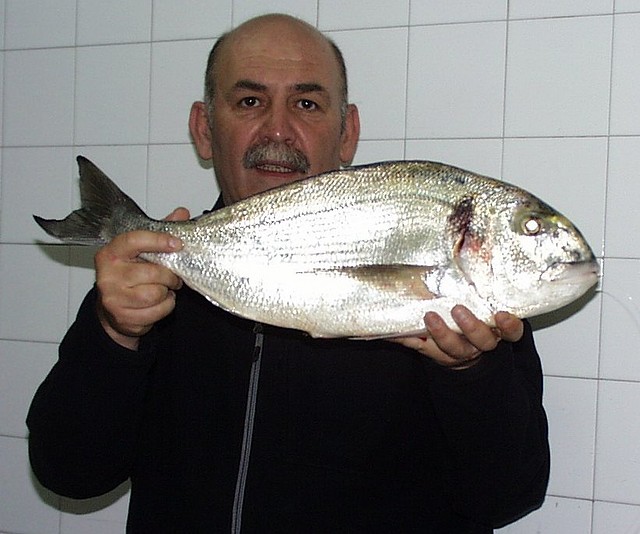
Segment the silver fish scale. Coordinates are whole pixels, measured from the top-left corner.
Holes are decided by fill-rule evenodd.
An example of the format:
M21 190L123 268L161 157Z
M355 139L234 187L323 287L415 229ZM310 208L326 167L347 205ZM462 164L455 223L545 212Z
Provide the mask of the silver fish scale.
M240 211L230 207L230 221L223 223L222 233L232 232L225 241L231 245L227 250L233 262L250 251L252 261L267 265L277 262L296 264L300 269L379 264L435 265L441 263L446 252L437 247L425 247L424 243L433 243L442 238L451 201L442 202L433 193L426 191L424 176L368 171L354 173L348 171L328 174L258 196L243 202ZM238 248L238 237L250 250Z
M361 281L345 273L344 269L366 266L420 266L445 270L451 267L456 237L448 234L449 218L456 203L471 193L464 174L451 175L439 168L416 164L407 169L404 165L391 164L383 167L331 173L262 194L200 219L185 233L172 231L186 242L185 250L166 264L184 278L186 282L226 309L267 322L297 327L319 335L354 335L354 317L345 320L344 310L353 308L354 301L370 309L365 318L361 309L356 331L357 335L379 335L384 323L386 333L398 331L393 316L405 318L410 310L411 320L402 326L402 331L422 329L423 301L410 292L399 298L396 292L381 291L379 286L363 286ZM315 317L312 325L308 317Z

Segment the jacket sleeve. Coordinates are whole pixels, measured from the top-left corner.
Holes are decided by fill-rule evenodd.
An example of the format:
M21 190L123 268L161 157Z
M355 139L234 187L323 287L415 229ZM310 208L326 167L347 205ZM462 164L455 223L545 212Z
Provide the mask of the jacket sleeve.
M59 359L35 394L27 418L29 432L29 454L33 472L44 486L61 495L78 499L92 497L108 492L129 477L134 456L138 425L142 411L148 375L155 359L154 352L148 343L141 343L141 350L136 352L123 348L111 340L100 325L95 309L95 289L86 296L74 323L59 346Z
M547 421L542 403L543 383L541 364L534 343L530 325L526 321L524 337L517 343L500 343L496 350L485 354L477 365L465 371L453 371L429 364L429 387L431 398L449 451L445 456L445 473L450 493L447 498L461 515L472 516L496 528L512 522L540 506L544 499L549 477L550 458Z

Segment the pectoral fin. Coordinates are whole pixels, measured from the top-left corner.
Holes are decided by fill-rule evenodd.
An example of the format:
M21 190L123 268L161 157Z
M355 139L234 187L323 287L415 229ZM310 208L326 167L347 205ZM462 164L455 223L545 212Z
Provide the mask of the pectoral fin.
M430 267L409 265L366 265L353 267L343 267L330 270L334 273L358 279L361 283L371 285L384 292L390 292L400 294L422 300L429 300L439 297L429 291L425 283L425 276L435 269Z

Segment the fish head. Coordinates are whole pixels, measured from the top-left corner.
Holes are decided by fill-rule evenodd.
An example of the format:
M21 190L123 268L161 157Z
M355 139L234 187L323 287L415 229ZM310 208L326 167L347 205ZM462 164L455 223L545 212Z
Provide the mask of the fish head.
M520 317L530 317L555 310L577 299L598 282L599 267L594 254L584 237L574 224L564 216L540 200L518 190L515 198L501 207L487 205L486 212L493 214L484 220L481 228L476 229L476 235L482 235L482 246L462 246L461 260L467 277L481 296L491 302L495 311L508 311Z

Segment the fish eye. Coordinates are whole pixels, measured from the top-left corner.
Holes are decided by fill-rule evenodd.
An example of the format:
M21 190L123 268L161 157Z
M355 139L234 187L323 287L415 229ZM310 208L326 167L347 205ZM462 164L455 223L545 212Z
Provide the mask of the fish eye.
M521 227L524 234L530 236L534 236L540 234L543 228L542 222L539 217L530 216L532 217L525 218L522 222Z

